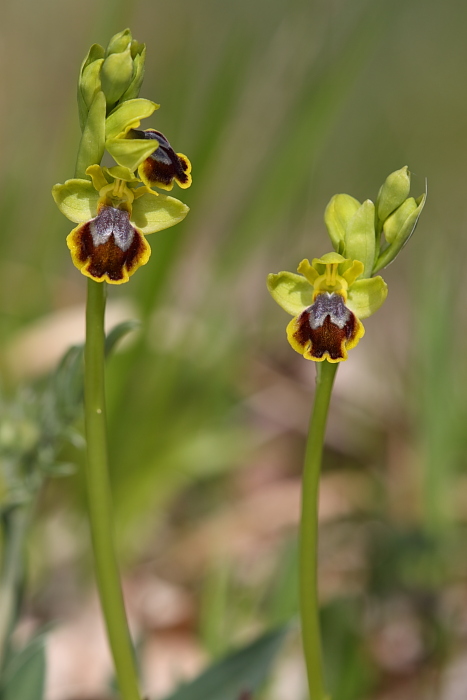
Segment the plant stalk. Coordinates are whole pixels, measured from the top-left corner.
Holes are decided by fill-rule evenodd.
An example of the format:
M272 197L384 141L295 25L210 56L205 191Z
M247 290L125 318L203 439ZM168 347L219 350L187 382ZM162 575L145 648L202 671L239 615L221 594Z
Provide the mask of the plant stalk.
M302 638L307 671L310 700L330 700L325 688L319 616L318 582L317 577L318 553L318 502L320 471L327 418L333 385L338 365L325 360L317 366L316 389L313 408L311 415L305 456L302 486L302 506L299 542L300 615L301 613Z
M95 563L96 578L110 646L113 657L118 683L123 700L142 700L139 691L135 657L127 621L114 545L111 492L109 479L105 398L104 357L105 334L104 327L106 284L89 280L86 313L85 380L85 421L87 444L87 455L86 478L89 516Z

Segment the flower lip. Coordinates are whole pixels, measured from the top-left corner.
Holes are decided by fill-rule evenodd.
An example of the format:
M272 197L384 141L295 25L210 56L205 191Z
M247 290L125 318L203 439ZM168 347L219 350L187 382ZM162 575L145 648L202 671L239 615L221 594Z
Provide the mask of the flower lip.
M100 208L98 215L94 218L73 230L67 240L75 265L86 275L98 281L106 281L117 284L127 281L130 275L140 266L146 263L149 258L150 251L149 246L137 228L131 225L128 211L103 204Z
M188 188L191 184L191 164L187 157L180 153L176 154L166 137L160 132L152 129L144 130L132 129L129 133L129 137L137 139L156 140L160 146L139 166L139 174L144 183L150 187L155 186L165 189L172 190L174 180L183 188Z
M337 292L322 292L317 295L313 304L307 308L297 317L292 320L288 327L288 337L293 348L302 354L307 359L318 361L327 360L331 362L338 362L347 359L347 351L356 345L364 333L364 328L353 312L346 307L343 296Z

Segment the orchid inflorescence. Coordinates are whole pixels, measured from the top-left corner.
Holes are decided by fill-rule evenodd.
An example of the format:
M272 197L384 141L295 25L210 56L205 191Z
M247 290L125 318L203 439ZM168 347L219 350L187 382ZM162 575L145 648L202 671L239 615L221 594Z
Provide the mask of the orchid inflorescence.
M286 271L268 275L268 288L275 301L286 311L294 317L287 327L287 337L290 345L307 359L319 362L326 360L334 364L347 359L348 351L355 347L364 334L362 321L380 308L387 296L387 286L382 277L374 274L392 262L413 233L426 199L425 193L417 199L409 197L411 175L405 167L388 176L380 190L375 204L369 199L362 204L347 194L338 194L332 198L325 211L325 222L335 251L314 259L311 264L306 258L297 267L297 274Z
M175 152L164 135L153 129L139 130L141 120L150 116L160 106L150 100L138 98L144 72L145 46L133 39L128 29L113 36L106 49L96 44L92 46L81 68L78 87L78 101L82 136L78 158L76 177L53 187L52 194L61 212L78 226L72 230L67 239L73 262L82 273L96 281L117 284L127 282L130 276L150 258L150 248L144 236L171 227L181 221L189 211L187 206L175 198L158 193L153 187L171 191L175 181L182 189L191 186L191 164L185 155ZM117 164L108 168L99 166L106 150Z

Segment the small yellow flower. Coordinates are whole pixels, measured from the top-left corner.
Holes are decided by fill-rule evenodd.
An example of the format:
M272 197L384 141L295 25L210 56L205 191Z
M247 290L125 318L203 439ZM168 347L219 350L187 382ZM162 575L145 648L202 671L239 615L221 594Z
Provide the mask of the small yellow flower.
M158 147L138 168L138 173L142 181L149 187L157 187L171 191L175 181L183 189L189 188L192 182L191 171L191 164L187 157L181 153L175 153L169 142L162 133L153 129L148 129L143 131L133 129L128 133L131 138L151 140L157 141Z
M127 168L119 166L109 169L94 165L85 170L91 180L73 179L53 187L52 194L61 212L69 219L79 225L66 237L74 265L85 275L99 282L105 281L111 284L120 284L128 281L129 277L141 266L148 262L150 255L150 247L146 240L145 235L170 227L182 220L190 210L183 203L171 197L158 194L144 186Z
M336 253L329 253L320 258L315 258L311 265L308 260L303 260L298 267L298 274L283 272L268 275L268 288L275 301L286 311L294 317L287 327L287 337L290 345L306 359L317 361L339 362L347 359L348 351L356 346L365 333L361 320L373 314L383 303L387 295L387 285L381 277L357 280L364 271L364 265L360 261L347 259Z
M107 118L105 124L105 147L117 163L133 172L137 170L142 182L149 188L156 187L171 191L175 181L184 190L192 185L191 164L187 156L181 153L176 153L167 139L162 133L153 129L139 130L139 126L142 119L149 117L158 108L157 104L145 99L132 99L118 106Z

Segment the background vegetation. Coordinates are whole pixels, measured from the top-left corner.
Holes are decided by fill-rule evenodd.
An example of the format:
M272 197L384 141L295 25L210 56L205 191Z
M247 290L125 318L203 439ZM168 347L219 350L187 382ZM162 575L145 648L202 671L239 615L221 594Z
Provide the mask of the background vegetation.
M388 173L407 164L412 171L412 190L417 197L428 183L428 202L415 235L396 264L384 273L391 291L383 310L368 322L366 337L339 371L331 415L322 494L322 571L323 611L331 685L338 700L460 698L467 683L467 563L465 558L467 421L467 342L464 280L467 92L466 6L464 2L353 0L209 0L43 1L5 1L2 11L3 108L1 113L0 284L1 380L4 418L12 412L9 403L26 385L39 387L66 347L82 338L85 282L72 265L64 240L70 227L51 201L50 186L72 176L79 131L75 99L77 69L91 42L104 43L125 25L149 47L142 95L162 104L151 123L193 161L194 186L179 196L193 209L181 226L152 236L152 259L128 284L109 291L109 323L139 317L143 325L109 362L110 444L119 539L132 619L141 637L148 692L162 696L181 678L258 632L295 615L295 532L302 453L315 369L290 350L285 339L285 316L266 294L265 273L294 267L301 258L318 256L330 249L321 216L328 201L337 191L372 199ZM97 637L80 467L84 455L77 436L60 457L79 466L74 476L46 483L29 548L28 594L18 638L50 620L61 620L49 635L49 700L102 695L108 666L105 656L86 657L88 640ZM292 632L265 698L300 700L305 692L296 633Z

